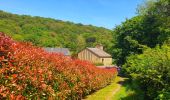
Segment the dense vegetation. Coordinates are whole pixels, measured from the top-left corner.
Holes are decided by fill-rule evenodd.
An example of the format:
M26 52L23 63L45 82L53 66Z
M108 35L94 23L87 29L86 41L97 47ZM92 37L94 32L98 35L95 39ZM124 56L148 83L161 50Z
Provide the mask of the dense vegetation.
M139 81L139 86L146 92L147 96L151 99L156 98L163 99L167 100L170 99L170 46L166 45L164 45L160 47L158 45L157 47L153 49L149 49L145 50L143 54L130 56L127 60L127 63L123 66L126 70L126 74L130 75L135 81L136 79L138 83Z
M170 98L170 88L169 90L170 84L170 30L170 0L150 0L138 7L138 15L130 19L128 19L120 25L115 28L113 32L114 32L116 41L113 47L113 54L115 58L116 63L119 65L123 66L122 69L122 73L130 77L134 82L139 84L140 88L144 91L146 100L147 99L154 99L169 100Z
M128 19L112 31L106 29L88 25L76 24L69 22L65 22L48 18L34 17L23 15L16 15L0 11L0 31L5 32L16 40L31 42L35 45L45 47L68 47L75 53L76 53L86 46L93 46L98 43L102 43L108 51L112 53L113 57L118 65L122 66L122 73L130 78L135 84L137 83L143 94L145 99L150 100L157 99L166 100L170 99L170 52L170 0L149 0L138 7L138 15L130 19ZM1 46L0 50L6 54L3 58L2 56L0 65L1 69L0 92L1 98L10 98L16 96L28 98L41 98L45 97L54 98L63 98L74 99L81 98L85 95L104 86L109 83L114 76L109 70L101 70L86 62L82 62L78 60L73 60L60 55L49 54L38 48L31 46L33 45L14 42L8 38L2 41L0 45ZM9 59L4 62L5 57ZM6 46L2 44L6 42ZM49 79L46 75L50 75ZM25 90L21 91L23 87ZM24 76L22 77L16 77L18 76ZM18 90L15 92L12 90ZM41 81L34 81L39 80ZM28 85L21 85L26 84Z
M80 99L84 96L109 84L115 77L117 73L115 69L102 69L98 68L91 64L87 62L78 60L74 60L69 57L64 56L59 54L51 54L46 52L42 49L37 47L32 46L31 44L25 43L16 42L12 40L2 33L0 33L0 90L0 99L3 100L9 99L12 100L38 99L44 100L48 99L52 100L57 99L62 100L66 99L71 100L69 99L75 100Z
M65 47L70 48L73 53L75 53L88 46L94 46L99 43L103 44L105 48L108 51L111 46L112 35L111 30L106 29L101 27L97 27L90 25L75 24L71 22L65 22L60 20L56 20L49 18L36 17L32 17L27 15L22 15L12 14L1 11L0 12L0 32L4 32L10 36L14 39L20 41L32 42L34 45L44 47Z
M113 49L114 54L112 55L116 55L118 56L114 56L117 60L117 64L119 64L121 65L125 63L126 57L130 56L130 55L142 53L142 50L146 48L147 47L153 48L158 44L162 45L162 44L170 38L170 12L169 14L170 9L170 5L169 0L157 0L160 1L155 3L153 2L147 2L144 6L140 6L139 13L139 15L127 20L120 25L116 27L114 31L115 35L117 35L116 37L114 36L116 38L116 42Z

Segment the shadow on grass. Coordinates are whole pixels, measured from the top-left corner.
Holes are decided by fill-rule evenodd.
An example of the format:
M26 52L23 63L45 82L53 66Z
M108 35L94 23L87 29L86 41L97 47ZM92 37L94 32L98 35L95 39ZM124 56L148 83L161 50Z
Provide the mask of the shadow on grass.
M145 100L144 97L144 93L143 93L141 89L140 91L140 89L136 82L134 82L129 79L125 78L124 81L120 81L116 83L120 84L124 89L125 87L125 90L126 96L122 97L121 96L119 100Z

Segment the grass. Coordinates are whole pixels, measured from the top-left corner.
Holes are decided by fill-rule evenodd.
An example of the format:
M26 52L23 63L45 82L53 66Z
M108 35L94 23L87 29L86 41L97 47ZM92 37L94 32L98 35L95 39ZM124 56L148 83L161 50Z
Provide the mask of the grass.
M116 77L116 78L111 84L104 88L88 96L87 96L85 100L105 100L112 95L112 92L118 88L118 84L117 83L120 79L120 77Z
M134 82L133 82L128 79L126 79L122 85L120 89L120 91L119 91L113 96L111 100L144 100L144 94L140 89L138 85Z
M143 92L139 89L138 85L134 82L132 82L127 78L117 77L111 84L100 90L86 97L85 100L144 100Z

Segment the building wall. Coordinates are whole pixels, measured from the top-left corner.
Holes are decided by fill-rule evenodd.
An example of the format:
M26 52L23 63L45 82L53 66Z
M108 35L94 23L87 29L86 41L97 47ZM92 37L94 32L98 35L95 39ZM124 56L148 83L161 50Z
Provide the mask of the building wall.
M105 65L111 65L112 63L112 58L101 58L92 53L86 49L85 49L78 54L78 58L82 60L86 60L91 62L95 64L102 63Z
M112 58L100 58L100 62L102 62L105 66L110 65L112 65Z
M92 53L85 49L78 54L78 58L82 60L86 60L91 62L94 63L100 63L101 62L99 57L98 57Z

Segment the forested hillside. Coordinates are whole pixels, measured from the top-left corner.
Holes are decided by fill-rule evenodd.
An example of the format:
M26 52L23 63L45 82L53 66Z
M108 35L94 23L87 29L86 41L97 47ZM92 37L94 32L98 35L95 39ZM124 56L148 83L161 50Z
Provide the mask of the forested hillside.
M43 47L65 47L69 48L75 53L79 51L83 48L87 46L93 46L97 44L98 43L102 43L108 51L111 46L112 35L111 30L106 29L101 27L97 27L90 25L75 24L71 22L66 22L49 18L36 17L32 17L27 15L21 15L13 14L2 11L0 11L0 32L4 32L10 36L14 39L20 41L32 42L35 45Z

